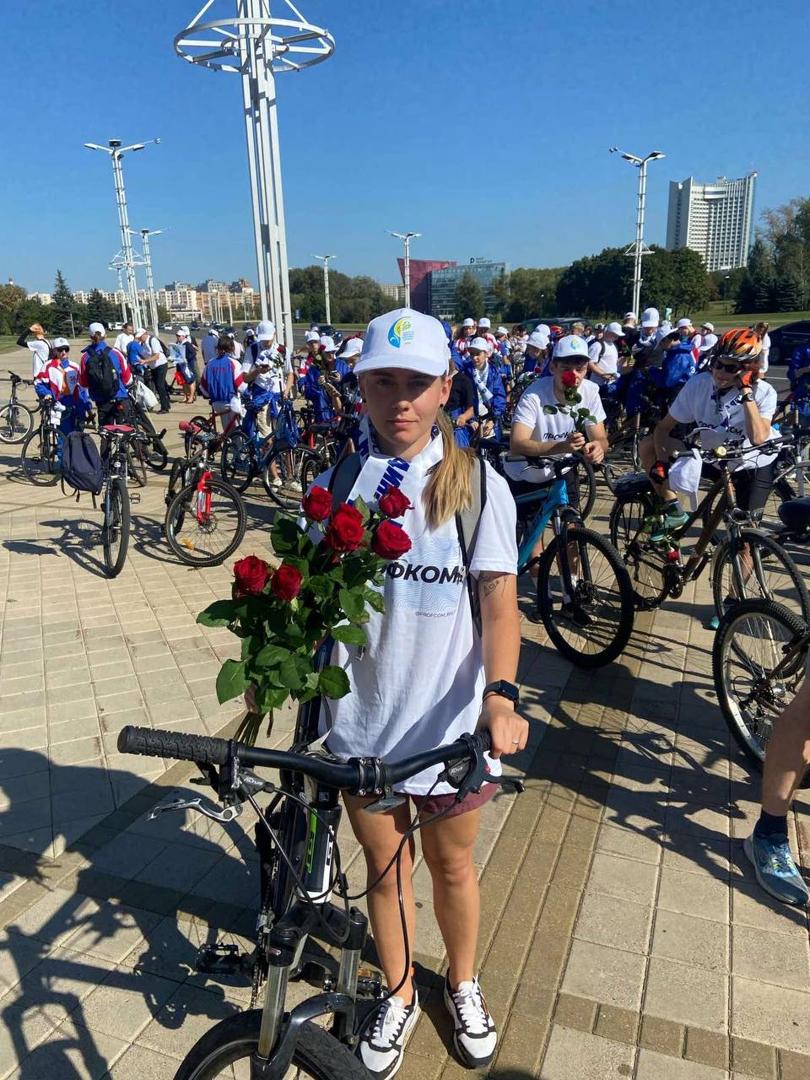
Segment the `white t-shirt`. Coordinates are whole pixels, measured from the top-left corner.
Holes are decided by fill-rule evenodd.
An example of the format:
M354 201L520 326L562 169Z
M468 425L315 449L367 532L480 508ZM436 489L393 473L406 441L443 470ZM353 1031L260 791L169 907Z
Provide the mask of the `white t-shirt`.
M407 511L401 522L414 544L408 553L387 567L384 586L385 615L372 611L365 628L369 642L363 651L337 642L330 662L346 669L352 690L344 698L323 702L320 730L329 730L327 748L338 757L373 756L393 761L437 747L474 731L480 714L485 679L481 642L474 629L456 526L453 517L436 530L428 530L420 499L411 497L416 509ZM506 482L487 465L487 496L470 570L476 576L484 570L516 575L515 505ZM438 765L397 786L401 790L423 795L431 789L441 769ZM429 475L419 467L425 451L411 461L408 477L418 474L419 491L424 489ZM317 478L316 485L327 487L331 470ZM451 793L453 787L438 783L433 793ZM500 762L490 761L491 774L500 775Z
M770 334L766 333L763 338L762 345L762 349L760 355L760 372L763 374L768 371L769 363L769 354L771 346Z
M582 399L579 403L561 404L554 393L554 381L552 376L544 376L530 383L521 397L513 415L512 424L522 424L532 429L531 439L539 442L562 441L576 430L575 419L569 411L587 408L596 423L604 422L606 416L597 385L586 377L577 389ZM540 483L553 479L554 473L552 469L534 467L530 481ZM507 471L513 479L525 479L525 462L522 458L512 469L507 461ZM557 412L549 413L544 411L546 407L556 408Z
M234 358L238 360L242 357L245 350L241 342L234 338L234 349L233 354Z
M45 368L49 362L51 345L45 338L41 339L31 338L26 342L27 348L32 352L32 376L35 380Z
M127 357L127 347L134 339L134 335L126 333L122 331L118 335L115 340L113 347L120 352L123 356Z
M588 352L590 361L597 364L604 371L615 377L618 373L619 356L615 343L604 341L594 341L590 346ZM591 371L589 378L599 386L608 384L611 380Z
M148 339L148 346L151 354L157 355L158 359L155 360L151 366L153 369L167 365L167 358L163 352L162 347L158 338L152 335Z
M274 349L264 350L258 354L257 360L253 359L253 349L248 349L245 354L245 358L242 364L242 372L246 375L258 365L259 358L270 359L270 366L266 370L261 370L251 385L263 391L269 391L279 394L284 392L288 375L292 373L291 362Z
M721 393L716 388L710 371L694 375L688 380L669 407L669 413L679 423L695 423L699 426L712 429L701 433L701 445L708 449L744 435L744 446L748 447L752 445L746 433L743 404L740 399L741 390L733 387ZM765 381L759 380L754 387L754 399L763 418L771 420L777 407L777 394L775 388ZM738 461L734 468L747 468L764 467L776 459L777 453L763 454L749 454Z
M716 344L718 340L718 336L713 333L709 332L705 334L697 334L692 341L693 345L697 347L701 356L709 352Z
M207 364L217 353L217 345L219 338L218 334L207 333L202 339L201 348L204 364Z

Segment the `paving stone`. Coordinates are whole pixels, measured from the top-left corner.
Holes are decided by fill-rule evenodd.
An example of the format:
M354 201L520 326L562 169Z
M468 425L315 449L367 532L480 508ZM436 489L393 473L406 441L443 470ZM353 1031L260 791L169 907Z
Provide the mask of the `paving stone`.
M736 1036L731 1038L731 1063L736 1075L745 1074L767 1080L775 1080L777 1073L777 1053L775 1047Z
M779 1059L781 1074L781 1080L805 1080L810 1074L810 1055L797 1053L791 1051L779 1050Z
M729 930L725 924L659 909L656 916L652 947L653 955L669 958L712 970L727 971L729 966Z
M554 1023L562 1026L588 1032L593 1031L598 1009L597 1003L587 998L564 992L559 995L554 1014Z
M810 954L806 939L802 941L769 931L743 925L735 925L733 932L733 966L734 974L799 990L807 990L810 986Z
M598 945L591 942L575 940L572 945L563 981L563 988L567 993L591 996L600 1002L631 1009L640 1008L645 969L645 958L640 955Z
M635 1011L602 1004L600 1005L594 1031L599 1036L635 1046L637 1040L639 1024L639 1014Z
M691 873L673 868L667 864L662 870L657 906L670 911L725 923L729 923L729 892L725 883L705 875Z
M616 898L588 889L584 895L574 932L575 937L622 950L647 954L649 946L653 908Z
M728 976L725 972L712 971L653 956L650 960L643 1012L677 1022L719 1031L726 1031L728 1022ZM748 1035L748 1031L738 1031L739 1034Z
M684 1059L676 1059L642 1048L639 1054L637 1070L635 1076L637 1080L727 1080L728 1074L726 1070L709 1066Z
M554 1025L539 1076L543 1080L614 1080L630 1076L635 1052L630 1046L572 1029Z
M681 1056L685 1041L686 1030L683 1024L656 1016L644 1015L641 1020L641 1026L639 1036L639 1045L660 1053L676 1057Z
M109 1080L166 1080L175 1068L176 1063L165 1056L140 1045L133 1045L126 1050L118 1060L113 1063L109 1071Z
M655 866L628 859L617 858L599 851L594 857L588 883L592 891L603 893L621 900L626 900L646 906L651 904L655 895L658 872Z
M725 1033L712 1032L691 1026L687 1028L685 1057L691 1061L700 1063L724 1070L728 1069L729 1061L729 1039Z
M810 993L760 982L742 977L733 977L731 1033L750 1039L770 1044L803 1054L810 1054L810 1026L807 1021L810 1016Z

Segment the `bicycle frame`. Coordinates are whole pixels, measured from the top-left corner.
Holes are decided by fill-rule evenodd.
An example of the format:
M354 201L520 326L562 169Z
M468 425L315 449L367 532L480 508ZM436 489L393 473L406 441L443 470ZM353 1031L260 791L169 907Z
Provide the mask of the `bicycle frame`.
M536 493L529 492L515 496L515 502L518 507L537 501L542 497L543 501L519 545L518 554L518 574L525 572L531 560L531 553L533 549L558 509L569 506L568 492L565 481L561 478L556 478L547 489L542 488ZM559 531L555 523L555 532Z

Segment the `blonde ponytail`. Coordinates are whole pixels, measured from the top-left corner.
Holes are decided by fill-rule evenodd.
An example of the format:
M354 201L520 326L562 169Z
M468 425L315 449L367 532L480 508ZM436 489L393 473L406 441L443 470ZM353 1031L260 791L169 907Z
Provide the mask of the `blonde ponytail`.
M440 409L436 420L444 441L444 455L432 473L423 496L427 524L431 528L436 528L472 504L471 476L474 451L459 447L455 441L452 424L446 413Z

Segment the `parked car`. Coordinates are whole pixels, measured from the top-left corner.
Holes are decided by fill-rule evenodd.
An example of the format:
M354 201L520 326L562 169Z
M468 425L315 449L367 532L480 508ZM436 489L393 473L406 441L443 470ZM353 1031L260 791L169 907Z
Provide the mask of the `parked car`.
M561 327L568 333L575 322L580 322L586 324L590 321L580 316L567 317L545 316L543 318L538 317L522 320L521 324L530 334L540 323L550 326L556 325Z
M794 322L788 323L769 331L771 342L769 357L769 364L787 364L796 346L810 344L810 320L799 320Z

